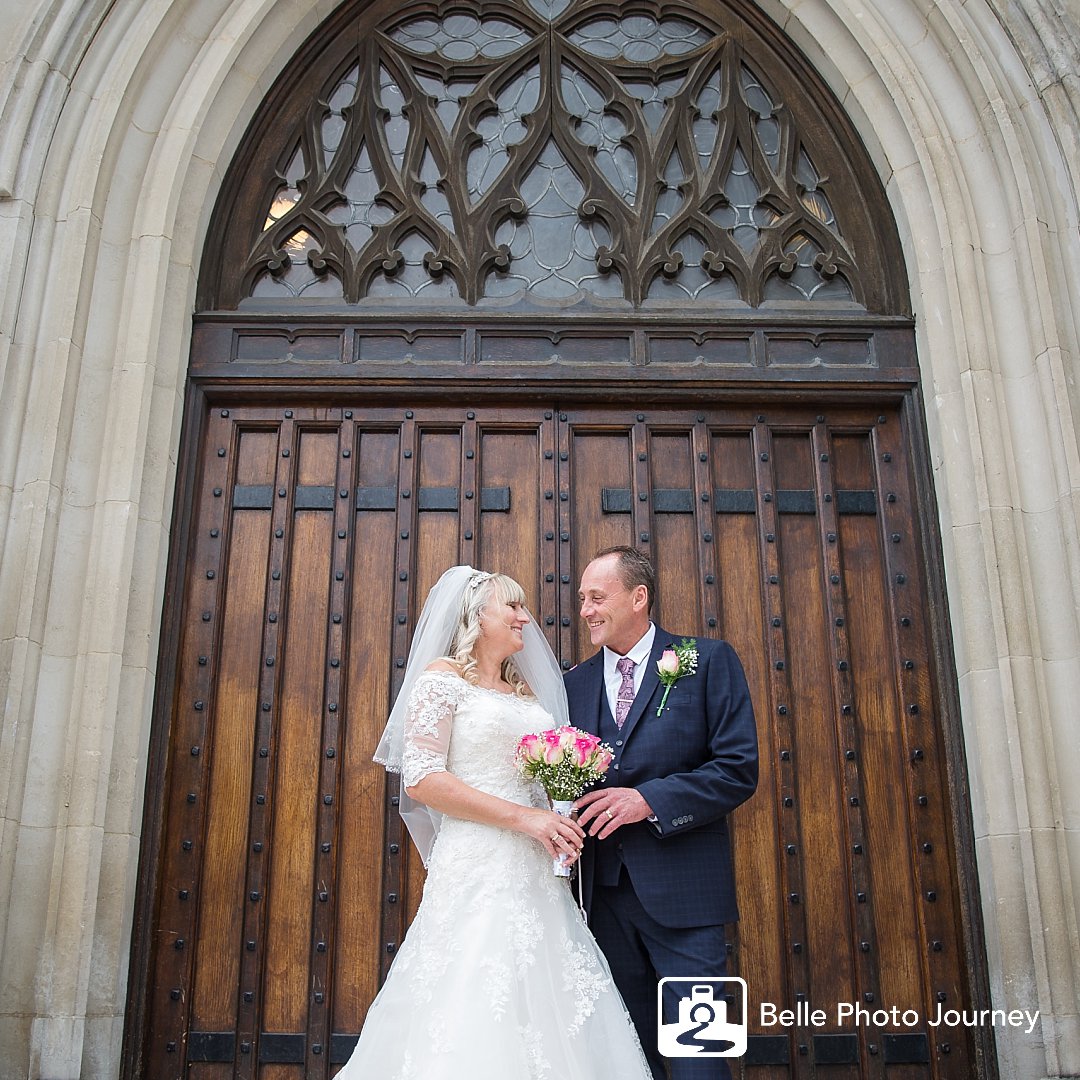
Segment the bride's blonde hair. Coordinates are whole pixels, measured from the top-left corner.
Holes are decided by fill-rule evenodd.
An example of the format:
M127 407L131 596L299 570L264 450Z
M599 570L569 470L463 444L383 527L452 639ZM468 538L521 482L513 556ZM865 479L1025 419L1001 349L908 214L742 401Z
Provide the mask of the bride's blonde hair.
M479 573L466 587L461 616L447 656L443 658L455 666L462 678L477 685L475 646L480 636L484 609L493 598L499 604L524 603L526 598L522 586L508 575ZM503 661L500 677L513 688L514 693L523 697L531 696L531 691L510 656Z

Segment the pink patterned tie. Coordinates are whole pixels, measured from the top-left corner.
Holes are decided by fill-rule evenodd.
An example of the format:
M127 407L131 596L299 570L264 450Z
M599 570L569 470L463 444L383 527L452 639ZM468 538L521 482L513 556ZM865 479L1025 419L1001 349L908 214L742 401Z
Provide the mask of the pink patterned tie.
M634 676L635 662L628 657L621 657L616 664L616 668L621 673L622 679L617 693L615 721L620 731L626 720L634 699Z

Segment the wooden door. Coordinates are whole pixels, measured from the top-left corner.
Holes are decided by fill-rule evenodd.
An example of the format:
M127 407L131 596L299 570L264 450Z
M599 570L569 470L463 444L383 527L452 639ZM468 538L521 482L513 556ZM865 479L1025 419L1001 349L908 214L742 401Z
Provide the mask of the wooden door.
M746 1077L970 1077L976 1049L963 1031L928 1028L938 1003L967 1005L959 881L945 762L946 722L932 659L929 589L909 437L902 407L808 409L790 406L632 410L602 406L549 406L395 407L213 404L198 418L188 546L183 558L173 689L159 770L160 830L145 861L157 894L148 941L139 1071L147 1077L256 1077L277 1080L331 1075L346 1058L419 900L423 872L395 813L396 786L372 760L425 594L443 569L459 561L501 570L523 582L535 615L566 667L590 651L575 609L578 578L593 550L631 542L651 551L659 570L658 620L673 632L727 637L744 660L760 725L761 788L733 820L742 916L731 963L750 985L751 1035ZM760 1024L760 1001L825 1009L829 1023L785 1028ZM918 1013L918 1024L837 1022L837 1002Z

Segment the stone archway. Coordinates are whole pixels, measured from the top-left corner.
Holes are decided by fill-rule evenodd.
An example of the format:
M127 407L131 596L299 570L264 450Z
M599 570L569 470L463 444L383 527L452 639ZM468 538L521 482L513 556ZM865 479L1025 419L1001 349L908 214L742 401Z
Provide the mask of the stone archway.
M3 719L5 972L11 980L2 1020L7 1060L61 1076L114 1074L145 750L172 482L193 275L216 180L212 163L228 156L261 95L256 82L281 64L332 4L300 12L286 5L210 2L193 5L92 4L61 11L40 3L26 32L18 86L4 102L3 186L14 194L5 206L8 299L0 319L5 425L0 497L7 524L0 580L6 694ZM1017 1076L1076 1072L1079 1058L1073 999L1074 856L1069 853L1072 756L1065 703L1075 696L1075 604L1070 599L1075 437L1065 371L1075 351L1075 284L1058 269L1075 261L1075 156L1054 138L1076 124L1066 80L1070 43L1033 3L1006 12L989 5L943 4L930 22L916 5L849 6L816 2L766 8L826 75L878 160L908 253L923 364L969 756L995 1004L1011 1007L1039 1000L1046 1029L998 1039L1004 1068ZM130 433L129 448L109 444L105 431ZM946 100L956 107L948 123L937 106ZM101 386L120 390L103 409Z

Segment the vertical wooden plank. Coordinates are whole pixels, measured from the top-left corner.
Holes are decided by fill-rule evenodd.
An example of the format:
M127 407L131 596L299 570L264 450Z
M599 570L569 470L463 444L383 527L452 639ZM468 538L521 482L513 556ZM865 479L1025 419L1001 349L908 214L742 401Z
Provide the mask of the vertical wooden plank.
M194 1003L192 1026L195 1030L230 1031L236 1026L245 876L254 733L258 707L258 683L253 674L259 671L272 513L267 509L233 509L228 541L228 557L210 741L206 749L210 765L206 836L202 860ZM276 465L277 432L241 430L237 441L235 481L237 485L273 484Z
M355 462L355 482L349 486L365 492L390 491L394 496L382 510L357 507L348 610L347 700L336 849L337 867L335 953L332 988L333 1032L356 1033L378 988L382 944L381 913L384 902L381 871L384 854L384 803L388 781L384 768L371 760L389 713L393 664L395 554L398 545L396 512L399 440L398 430L359 424L352 447L346 447Z
M295 507L293 512L285 607L282 613L287 644L280 659L279 702L273 752L275 797L270 853L262 1022L264 1031L290 1033L306 1030L310 981L309 946L314 899L315 828L318 799L333 793L319 791L320 744L325 702L326 641L329 622L330 559L333 548L333 511ZM336 469L336 434L318 429L312 430L298 425L296 479L298 487L334 485Z
M666 427L651 432L648 440L649 490L637 494L646 494L646 500L638 500L652 507L651 528L653 537L652 550L658 576L658 602L653 612L653 619L673 632L690 636L705 632L705 622L701 606L701 580L698 572L700 540L697 525L697 494L694 488L690 433L681 423L675 431ZM656 504L656 490L686 493L690 512L672 510Z
M961 943L964 939L958 883L959 874L950 813L950 782L943 729L934 696L931 665L927 554L921 547L909 445L895 414L883 416L873 430L873 458L877 490L883 493L879 525L890 603L888 612L892 630L893 656L890 667L896 672L906 766L904 772L916 884L911 901L919 922L925 984L924 1015L934 1015L939 1005L947 1009L968 1005ZM961 1076L974 1073L976 1033L969 1029L940 1027L930 1033L932 1076Z
M148 925L153 931L146 950L152 962L146 1032L140 1033L143 1067L156 1072L175 1072L182 1068L194 1004L196 918L201 881L202 846L195 852L185 850L186 842L204 837L207 808L208 756L200 753L212 731L205 703L213 700L227 548L228 517L226 492L235 463L233 424L227 410L215 410L204 420L201 445L192 448L198 463L193 482L194 523L189 536L190 554L183 582L176 685L157 699L169 709L169 751L164 773L159 882L156 902ZM205 452L208 446L226 449L226 456ZM200 699L205 704L201 712L194 707Z
M888 599L877 514L843 514L839 523L855 711L860 741L859 751L868 829L873 839L867 853L873 886L877 960L882 1002L923 1012L920 949L912 947L919 939L915 904L895 901L917 893L911 866L913 852L905 799L898 799L895 780L907 771L896 699L896 673L892 664L881 663L891 652L890 629L887 623ZM874 489L870 439L866 434L833 434L831 442L837 491L872 491L878 504L881 496Z
M789 970L790 942L806 940L801 929L793 934L787 924L783 898L791 892L802 892L801 878L787 868L797 860L785 853L777 801L780 736L777 721L777 703L770 692L764 599L775 586L764 587L762 578L767 572L762 560L756 508L762 504L755 473L753 444L746 419L737 431L726 426L712 431L709 438L708 508L714 540L720 613L718 635L733 645L743 665L755 710L759 750L759 791L730 816L741 925L738 929L738 974L747 980L754 1001L790 1002L794 1001ZM715 504L716 490L747 492L752 498L748 510L737 512ZM783 1066L755 1067L753 1075L764 1080L776 1080L789 1074ZM750 1033L757 1035L783 1036L785 1031L760 1027L757 1009L750 1009ZM781 694L781 703L787 717L791 695ZM794 814L790 842L797 840Z
M508 511L497 510L485 511L478 507L480 526L476 549L478 565L485 569L506 573L522 584L530 608L543 624L540 605L544 566L541 560L541 503L544 497L539 488L540 464L539 428L535 426L528 429L508 428L496 423L481 425L479 432L479 477L474 502L482 499L484 489L509 489L510 506ZM550 485L547 490L555 497Z
M811 1002L823 1002L830 1012L827 1030L836 1030L834 1003L854 1000L852 902L839 772L842 755L834 720L836 707L831 686L831 655L825 635L826 618L822 561L815 518L808 514L781 512L776 540L780 545L781 613L787 632L786 664L794 697L793 756L798 776L798 811L806 894L798 899L805 907L807 942L811 963L808 997ZM814 485L809 437L802 435L775 435L772 441L776 490L813 491ZM844 1070L829 1070L829 1075L843 1075Z
M855 691L852 680L850 599L844 588L844 573L831 439L821 418L811 432L811 452L814 463L819 542L827 584L824 588L827 622L826 638L830 648L829 663L833 693L833 719L842 753L839 776L842 801L838 818L849 854L847 870L855 898L851 918L855 946L852 951L855 995L851 1000L876 1007L882 1000L877 961L875 923L877 904L889 905L889 893L883 892L880 898L873 889L868 856L870 838L865 816L865 746L857 726ZM880 1054L872 1052L872 1048L880 1049L883 1039L880 1009L867 1009L868 1018L854 1025L859 1044L859 1075L872 1080L883 1076L884 1063Z
M777 477L773 439L764 414L757 414L751 436L755 483L753 511L757 518L755 531L763 581L762 614L767 621L765 659L768 670L768 715L775 718L776 741L770 748L776 788L770 793L778 810L778 836L785 853L779 872L783 890L777 899L783 926L783 940L788 976L770 992L760 990L761 999L788 1006L810 1001L813 959L810 950L806 902L808 872L802 833L802 795L799 760L796 754L796 728L802 716L802 705L795 691L791 666L787 663L791 639L783 598L788 585L783 574ZM813 1065L809 1053L813 1030L802 1018L789 1032L786 1049L792 1076L812 1076ZM738 493L741 488L727 488L728 493ZM785 1033L772 1031L773 1038Z
M426 489L456 489L458 502L455 509L427 509L414 503L415 527L412 577L414 584L412 595L414 611L409 624L414 627L428 593L443 572L459 562L461 541L460 506L464 496L461 424L442 418L425 423L418 417L416 442L417 470L417 491L413 498L419 498ZM421 898L424 878L423 865L410 844L406 861L408 869L404 899L407 922L411 923Z
M633 496L631 453L631 432L624 426L613 426L605 430L590 429L585 420L571 413L570 427L567 431L567 453L573 494L570 501L572 555L569 586L575 598L583 570L596 551L613 545L634 543L632 513L602 511L603 489L628 491ZM580 617L574 623L573 655L569 659L574 663L594 653L587 631Z

